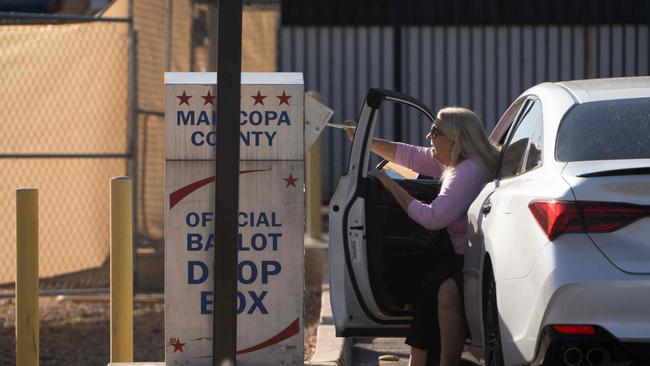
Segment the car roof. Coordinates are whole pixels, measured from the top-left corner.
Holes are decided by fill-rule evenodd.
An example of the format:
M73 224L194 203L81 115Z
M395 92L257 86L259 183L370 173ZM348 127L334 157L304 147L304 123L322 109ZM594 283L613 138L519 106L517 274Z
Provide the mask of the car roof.
M605 100L650 97L650 77L623 77L621 78L610 78L564 81L553 83L560 86L573 96L577 103L582 103Z

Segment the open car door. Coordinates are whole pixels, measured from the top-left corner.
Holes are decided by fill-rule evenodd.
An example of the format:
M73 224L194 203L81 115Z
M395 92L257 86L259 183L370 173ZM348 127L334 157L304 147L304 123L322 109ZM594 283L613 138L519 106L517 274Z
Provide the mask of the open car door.
M411 109L407 115L415 116L406 121L425 134L434 119L433 114L419 100L391 91L372 88L368 93L359 117L346 174L340 180L329 206L329 273L332 308L338 336L404 336L411 318L410 308L419 290L419 280L431 265L431 253L440 232L430 231L411 220L393 197L376 178L367 176L371 169L383 169L384 161L375 168L370 162L371 142L383 110L392 110L396 107ZM392 177L416 199L430 203L440 191L438 178L412 179L389 172Z

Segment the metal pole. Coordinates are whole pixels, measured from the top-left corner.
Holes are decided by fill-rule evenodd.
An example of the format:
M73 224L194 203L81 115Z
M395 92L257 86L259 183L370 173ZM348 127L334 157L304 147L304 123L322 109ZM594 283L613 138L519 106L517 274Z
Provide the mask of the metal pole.
M38 189L25 188L16 190L16 235L17 255L16 264L16 366L37 366L39 362L39 306L38 289L39 285L38 262L38 243L39 239L38 232L39 227L38 212Z
M217 115L215 161L215 236L213 280L214 284L213 339L213 366L235 366L236 354L236 337L237 261L238 210L240 139L240 112L242 29L242 0L223 0L219 3L218 26L218 42L217 69L218 73L217 94Z
M208 64L207 66L209 71L217 70L218 42L218 34L219 14L218 3L216 0L208 3L208 31L209 37Z
M39 299L40 297L59 296L59 295L66 296L83 295L94 294L92 295L100 294L104 294L109 293L109 289L101 288L86 288L84 289L61 289L39 290L38 293ZM0 299L7 298L15 298L16 294L13 292L2 292L0 295Z
M403 4L397 0L393 0L392 4L394 12L393 17L393 59L393 73L394 91L402 92L402 40L402 14ZM401 121L402 115L401 103L396 103L394 109L393 123L394 133L394 140L398 141L402 141L402 125Z
M309 237L315 239L321 239L322 229L322 222L320 210L321 204L322 173L321 168L321 157L322 153L321 140L320 135L308 151L307 162L307 183L306 187L307 203L307 232ZM321 100L320 93L311 90L310 94L320 101Z
M132 21L128 18L102 17L79 15L49 14L39 13L11 12L6 12L0 11L0 18L5 19L27 20L31 22L36 21L50 24L54 21L92 22L127 22Z
M166 47L167 47L165 67L165 72L171 71L172 63L172 48L173 14L173 0L168 0L167 3L167 43Z
M128 177L114 177L110 183L110 313L110 362L133 362L133 274L132 270L133 266L132 197L132 180Z
M130 155L128 175L135 180L137 185L138 179L137 171L138 165L138 117L137 80L138 76L137 69L137 57L138 35L134 27L134 0L129 0L128 11L130 21L129 26L129 72L128 76L129 90L128 122L130 126L128 139L129 143L129 155ZM137 193L137 189L135 189L132 196L133 204L133 218L138 218L137 206L137 201L138 197ZM134 264L132 270L134 278L138 279L137 272L138 268L137 261L137 257L135 254L135 246L133 246L133 252Z

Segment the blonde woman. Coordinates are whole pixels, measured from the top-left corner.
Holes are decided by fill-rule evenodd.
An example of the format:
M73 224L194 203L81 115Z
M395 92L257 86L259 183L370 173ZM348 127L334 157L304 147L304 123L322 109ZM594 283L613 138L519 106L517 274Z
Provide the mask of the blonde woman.
M419 302L414 305L414 319L405 343L411 345L410 366L426 365L428 353L439 353L440 365L458 365L464 344L465 326L462 296L462 283L463 256L467 243L467 210L487 182L493 179L496 170L498 151L497 147L490 143L479 118L470 110L458 107L448 107L440 110L427 136L432 147L420 147L379 139L373 139L372 150L383 158L427 176L440 177L442 182L439 195L430 203L423 203L414 198L391 178L380 170L371 172L395 198L403 210L417 223L430 230L446 229L449 235L439 243L437 255L430 267L431 273L422 279L422 291ZM437 358L435 354L429 354L430 359ZM349 136L353 130L347 130Z

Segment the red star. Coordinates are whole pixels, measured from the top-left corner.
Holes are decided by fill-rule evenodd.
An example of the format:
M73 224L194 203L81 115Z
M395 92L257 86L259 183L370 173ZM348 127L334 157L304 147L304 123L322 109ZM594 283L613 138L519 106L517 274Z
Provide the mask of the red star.
M189 106L189 99L192 97L186 95L185 91L184 90L182 96L178 96L176 97L180 99L180 101L179 105L186 104Z
M291 173L288 178L283 178L287 183L286 187L287 187L291 186L296 187L295 183L298 179L293 177Z
M288 105L289 105L289 98L291 98L291 96L286 95L286 93L284 90L281 96L275 96L280 99L279 105L281 105L284 103Z
M202 96L202 97L204 100L204 105L206 105L209 103L213 105L214 105L214 99L217 97L211 95L211 91L209 89L208 92L206 96Z
M184 354L182 347L187 343L182 343L181 344L180 339L176 339L176 342L174 343L170 343L170 345L174 347L174 349L172 353L174 353L177 351L183 352Z
M254 105L260 104L264 105L263 99L267 97L262 95L261 95L260 91L258 91L256 96L250 96L255 100Z

